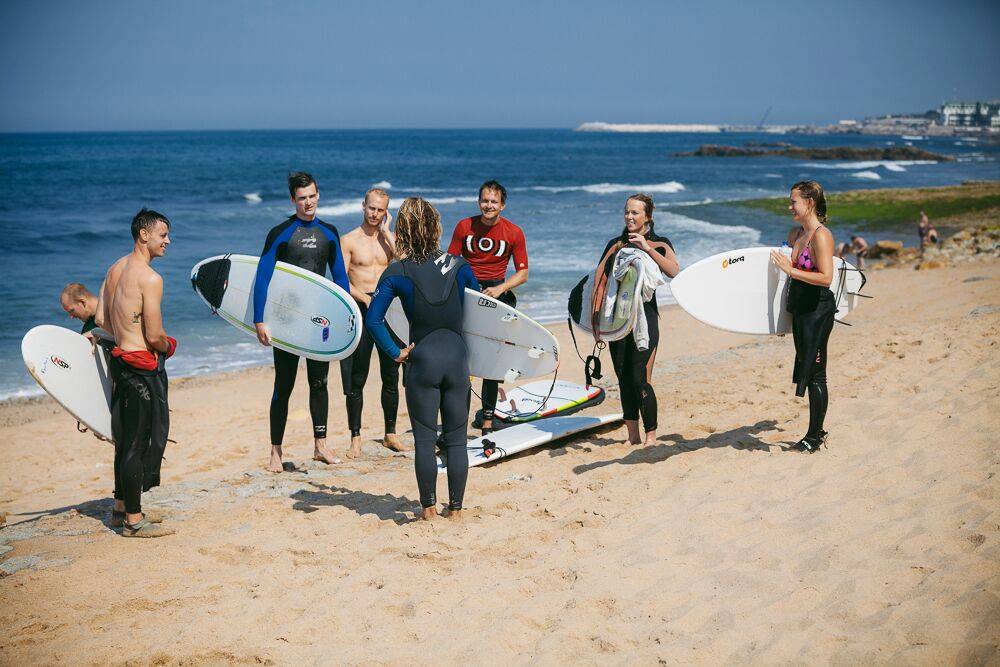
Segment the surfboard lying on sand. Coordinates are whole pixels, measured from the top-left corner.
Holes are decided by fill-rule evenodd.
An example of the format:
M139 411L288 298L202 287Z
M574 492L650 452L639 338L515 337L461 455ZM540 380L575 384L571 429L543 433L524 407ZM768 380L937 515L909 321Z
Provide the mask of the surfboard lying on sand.
M605 399L605 392L601 387L593 386L588 387L572 382L557 380L554 384L548 380L540 380L519 386L504 393L497 403L494 416L494 429L507 428L513 425L550 417L568 415L600 404ZM476 414L476 420L481 423L482 410Z
M770 258L771 247L755 247L729 251L703 259L681 271L672 281L670 285L674 298L683 309L700 321L710 326L735 333L758 334L783 334L791 331L791 315L785 308L789 277L774 265ZM865 282L863 273L844 260L834 257L834 277L830 288L837 299L836 320L843 320L856 308L861 298L859 294Z
M638 288L642 275L642 264L630 266L620 282L610 275L604 281L598 272L592 273L583 279L571 290L568 302L569 316L574 325L588 333L594 334L596 325L596 338L603 341L613 341L622 339L631 331L635 323L638 311L642 308L641 292Z
M560 439L621 421L623 417L622 413L596 416L574 415L553 417L515 426L469 441L468 446L469 467L473 467L496 461L526 450ZM438 456L438 473L446 472L448 465ZM488 457L484 455L484 441L489 441L493 453Z
M466 288L463 305L463 337L467 346L470 375L482 378L508 382L550 374L556 369L559 358L559 346L554 336L540 324L504 303L475 291ZM400 340L409 342L409 323L400 301L397 297L386 312L386 324Z
M358 305L347 292L325 277L299 267L278 261L269 285L263 320L268 326L273 346L299 356L321 361L334 361L349 356L359 343L363 325ZM203 301L235 328L256 337L253 315L253 288L259 257L243 255L223 255L206 259L193 266L191 274L192 285Z
M23 337L21 347L23 359L29 373L48 394L78 421L100 437L112 440L110 404L112 397L112 385L106 353L100 345L94 349L89 341L77 332L61 327L50 325L41 325L33 328Z

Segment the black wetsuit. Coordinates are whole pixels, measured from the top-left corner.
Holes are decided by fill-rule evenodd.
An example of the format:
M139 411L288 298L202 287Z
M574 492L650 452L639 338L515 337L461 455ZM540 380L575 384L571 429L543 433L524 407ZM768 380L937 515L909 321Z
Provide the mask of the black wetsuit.
M498 396L499 380L483 379L481 387L482 409L482 421L493 420ZM516 296L512 290L507 290L496 299L516 309L517 301ZM480 282L481 289L498 286L505 281L500 280L485 280Z
M462 336L464 289L479 290L479 285L465 259L443 253L436 259L417 264L407 259L391 263L382 276L365 319L365 324L377 345L395 359L401 354L383 319L392 299L398 296L410 323L410 342L415 344L404 370L404 384L415 444L415 468L422 508L436 506L437 467L435 451L438 438L438 417L440 413L443 446L447 448L448 467L449 509L461 510L468 470L467 429L471 390L466 346Z
M168 381L165 366L167 355L156 354L157 364L155 369L149 370L134 367L112 353L110 373L113 381L113 393L111 409L111 425L115 446L114 474L115 480L114 499L124 502L126 512L132 514L141 513L141 493L160 484L160 470L169 432Z
M649 340L647 350L638 350L632 331L624 339L609 342L608 347L619 385L624 420L638 420L641 414L644 431L655 431L658 426L658 406L651 380L651 376L659 340L658 310L655 292L652 297L643 303L648 329ZM659 236L651 229L645 236L655 251L666 257L666 246L674 248L667 237ZM615 249L615 245L621 242L621 237L616 237L608 242L601 256L602 261ZM605 262L605 271L610 272L614 264L613 256Z
M793 382L796 386L796 396L802 397L808 389L810 409L810 421L806 437L818 440L824 435L823 424L829 400L826 371L828 340L833 328L837 308L835 296L829 288L811 284L791 278L787 295L786 308L792 315L792 330L796 353L793 369ZM808 245L810 238L803 247L794 264L797 269L808 271L819 271L810 255Z
M369 374L372 351L376 346L370 333L365 329L362 333L358 346L352 354L340 362L341 374L346 403L348 422L352 437L360 436L363 405L363 391ZM383 350L377 348L381 380L381 402L384 418L385 434L392 434L396 433L396 422L399 398L398 387L399 364ZM363 320L369 308L359 301L358 305ZM394 339L398 346L401 341Z
M276 261L282 261L308 270L324 276L328 267L335 283L348 292L349 286L340 247L339 235L335 227L316 219L310 222L304 222L293 216L271 230L268 234L258 266L254 285L253 302L255 323L262 323L269 283L273 273ZM273 347L275 374L274 387L270 408L270 431L272 446L282 445L287 418L288 402L296 379L299 356ZM307 371L310 394L309 402L315 439L325 438L327 430L328 402L327 380L329 363L307 359Z

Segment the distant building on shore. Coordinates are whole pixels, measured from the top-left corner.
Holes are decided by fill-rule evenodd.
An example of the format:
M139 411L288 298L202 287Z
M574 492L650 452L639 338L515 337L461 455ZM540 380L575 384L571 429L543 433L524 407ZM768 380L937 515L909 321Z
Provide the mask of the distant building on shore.
M985 128L1000 130L1000 101L995 100L988 102L948 102L941 106L939 110L940 123L945 126L952 127Z

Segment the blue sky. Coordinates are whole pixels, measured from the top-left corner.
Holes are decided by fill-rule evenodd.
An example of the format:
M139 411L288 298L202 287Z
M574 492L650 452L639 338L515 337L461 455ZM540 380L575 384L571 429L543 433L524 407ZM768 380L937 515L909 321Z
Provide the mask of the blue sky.
M769 123L827 122L889 112L922 111L948 99L1000 98L1000 2L717 2L450 2L188 1L157 2L5 0L0 5L0 131L328 128L573 127L584 121L756 123L770 106Z

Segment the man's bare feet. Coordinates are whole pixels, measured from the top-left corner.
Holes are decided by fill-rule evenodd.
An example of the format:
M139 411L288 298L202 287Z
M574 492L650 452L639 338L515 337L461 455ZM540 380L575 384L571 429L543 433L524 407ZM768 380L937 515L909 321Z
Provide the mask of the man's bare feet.
M628 444L635 445L641 445L642 441L639 430L638 420L625 420L625 424L627 428L628 436Z
M454 521L462 521L462 510L455 510L447 509L443 515L447 518Z
M648 431L645 435L645 446L647 447L652 446L656 444L656 431Z
M267 472L278 473L283 472L282 453L282 449L280 445L278 446L272 445L270 460L266 468Z
M432 520L437 517L437 513L435 507L429 507L427 508L423 508L421 512L418 516L418 519L424 521L428 521Z
M412 446L407 445L402 442L395 433L386 433L383 442L383 446L395 452L405 452L413 450Z
M331 451L326 446L326 440L325 439L316 439L314 445L314 454L313 459L327 464L332 464L341 463L340 459L335 457Z
M362 438L359 436L352 437L350 446L345 455L348 459L354 459L359 458L362 454Z

